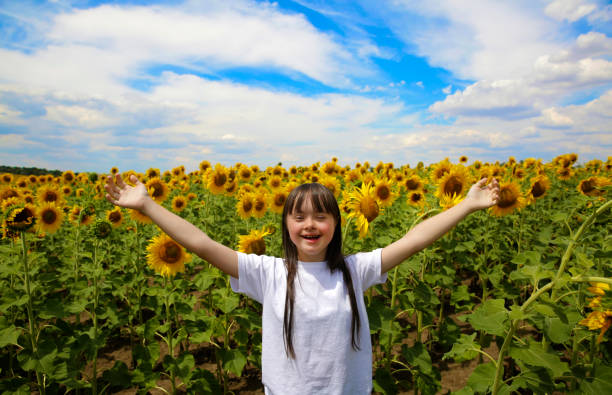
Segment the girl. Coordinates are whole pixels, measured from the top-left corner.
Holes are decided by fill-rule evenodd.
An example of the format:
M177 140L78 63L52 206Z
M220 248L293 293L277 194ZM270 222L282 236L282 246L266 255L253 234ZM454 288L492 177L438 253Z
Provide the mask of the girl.
M145 186L132 174L130 180L135 186L128 186L118 173L114 178L109 176L105 186L107 200L116 205L139 210L151 218L162 230L179 243L230 276L232 290L248 295L263 304L262 328L262 380L266 394L298 393L303 394L369 394L372 390L372 354L369 326L362 293L372 285L386 282L386 273L415 253L430 245L470 213L496 204L499 194L499 184L493 179L487 186L485 177L472 186L464 200L455 206L417 225L398 241L375 251L347 256L342 255L342 239L340 211L333 193L320 184L304 184L294 189L287 198L282 215L282 234L284 258L279 258L240 253L214 241L192 224L155 203L149 196Z

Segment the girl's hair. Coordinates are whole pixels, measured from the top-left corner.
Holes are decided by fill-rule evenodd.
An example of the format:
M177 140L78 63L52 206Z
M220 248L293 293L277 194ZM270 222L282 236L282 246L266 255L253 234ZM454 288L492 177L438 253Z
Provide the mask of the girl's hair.
M360 326L360 320L355 293L351 276L342 253L342 236L340 211L336 200L332 192L323 185L316 183L307 183L299 186L292 190L285 203L282 216L282 239L285 265L287 269L287 286L283 324L283 330L286 353L288 357L295 359L295 353L292 342L293 317L295 293L295 278L297 271L298 253L297 248L290 238L286 222L287 216L302 207L305 199L309 199L314 209L319 212L324 212L332 215L336 222L334 233L326 251L326 261L331 272L338 270L342 271L344 283L347 285L352 312L351 335L352 349L359 350L358 337Z

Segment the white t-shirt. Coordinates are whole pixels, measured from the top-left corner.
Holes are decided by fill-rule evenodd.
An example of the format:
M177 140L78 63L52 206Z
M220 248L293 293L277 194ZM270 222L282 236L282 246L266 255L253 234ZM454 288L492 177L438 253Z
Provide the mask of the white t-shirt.
M386 274L381 275L381 249L370 252L346 256L345 260L352 276L361 324L358 344L361 350L355 351L351 345L351 328L352 314L348 292L340 269L331 274L326 262L299 262L295 282L294 321L292 338L296 359L288 359L284 345L283 324L286 290L286 269L282 258L238 253L239 279L230 277L232 290L243 293L263 304L262 325L262 380L267 394L299 393L304 394L369 394L372 390L372 352L369 325L363 297L363 292L373 285L386 282Z

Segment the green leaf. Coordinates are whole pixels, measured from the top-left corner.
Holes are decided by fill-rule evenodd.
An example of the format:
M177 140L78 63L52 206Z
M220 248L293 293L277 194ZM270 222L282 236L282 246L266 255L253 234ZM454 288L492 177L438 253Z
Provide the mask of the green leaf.
M233 373L240 378L243 369L246 364L247 360L244 354L239 350L234 349L232 350L217 350L217 352L222 361L222 365L224 369Z
M544 321L544 332L547 337L554 343L563 343L569 340L571 333L572 328L569 324L563 323L561 319L556 317L552 318L546 317Z
M12 326L0 330L0 349L10 344L19 345L18 342L19 335L21 334L21 330L16 328L17 327L10 325Z
M475 331L472 335L462 334L456 343L452 347L450 351L444 354L443 359L451 358L458 362L468 361L473 359L479 354L477 350L480 350L480 345L473 341L477 334Z
M376 371L373 378L373 386L375 391L383 394L384 395L393 395L397 394L397 389L394 378L392 377L390 372L386 369L380 366Z
M612 393L612 367L604 365L598 365L595 370L592 380L588 379L581 382L580 389L584 394L589 395L597 395L608 394Z
M474 370L470 376L467 383L475 392L486 392L493 385L496 372L496 366L491 362L488 363L480 364Z
M192 372L195 365L195 360L192 354L188 353L183 353L176 359L176 363L177 369L176 374L184 381L188 381L189 377L190 377Z
M104 380L109 382L113 388L127 388L131 386L131 376L129 370L127 366L124 362L120 361L116 361L113 367L105 371L102 376Z
M487 333L499 336L505 336L508 313L504 306L504 299L488 299L482 305L475 309L473 313L467 316L466 318L474 329L483 331Z
M408 348L405 344L402 348L402 353L404 357L407 361L409 365L416 367L418 372L428 375L432 375L432 365L431 358L425 346L421 343L415 343L413 347Z
M566 362L562 362L557 354L549 350L545 350L543 346L539 343L532 341L530 341L528 347L518 347L514 346L510 348L509 355L513 358L521 361L527 364L547 368L552 372L554 377L558 377L569 371L569 367Z
M39 314L40 317L44 319L59 318L65 317L70 314L66 309L63 301L57 298L51 299L46 299L42 305Z

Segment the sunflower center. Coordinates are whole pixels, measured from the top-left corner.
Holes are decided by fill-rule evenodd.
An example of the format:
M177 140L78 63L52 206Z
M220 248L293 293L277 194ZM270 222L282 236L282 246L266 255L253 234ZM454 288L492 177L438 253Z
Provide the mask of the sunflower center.
M271 186L274 188L276 188L280 186L280 180L276 179L273 179L271 182Z
M537 198L543 196L546 191L546 190L542 184L538 181L532 186L531 193L534 198Z
M262 200L257 200L255 204L255 210L258 211L264 210L263 209L265 205L265 202L261 201Z
M113 223L118 223L121 219L121 213L116 211L112 211L109 216L109 220Z
M249 250L253 253L258 255L262 255L264 254L266 249L265 242L263 239L257 239L252 241L249 245Z
M163 188L160 184L156 183L151 186L153 189L152 197L157 198L157 197L161 197L163 194Z
M406 188L409 190L414 190L418 189L419 184L418 181L417 181L413 179L408 179L405 184Z
M361 201L360 206L360 210L368 222L372 222L379 214L379 207L375 200L367 197Z
M169 241L164 244L160 250L160 257L164 262L169 264L173 264L177 262L181 259L182 253L180 246L176 243L172 241Z
M274 199L274 204L279 207L284 206L284 204L286 200L286 196L283 194L277 194Z
M389 198L390 194L390 190L389 189L386 185L383 185L378 188L377 189L376 193L379 199L383 201Z
M595 186L592 180L589 179L582 182L580 187L581 189L584 193L588 193L594 190L595 188Z
M446 194L451 196L454 195L460 195L462 190L463 186L462 182L456 176L452 176L445 182L443 190L445 195Z
M44 210L41 216L42 219L45 224L54 224L57 218L57 214L54 210L50 209L46 210Z
M422 200L422 195L419 193L413 193L410 197L412 202L414 202L416 203Z
M47 191L44 196L44 201L47 202L56 202L58 199L58 194L52 191Z
M516 202L518 198L518 196L511 190L507 188L505 188L500 191L500 195L499 200L497 204L498 207L503 208L507 208L513 206Z
M219 187L223 186L226 182L227 180L227 176L223 173L218 173L214 175L214 184Z
M248 200L242 203L243 210L246 212L250 212L253 207L252 202Z
M175 206L178 208L182 208L184 205L184 201L180 200L178 200L175 202Z

